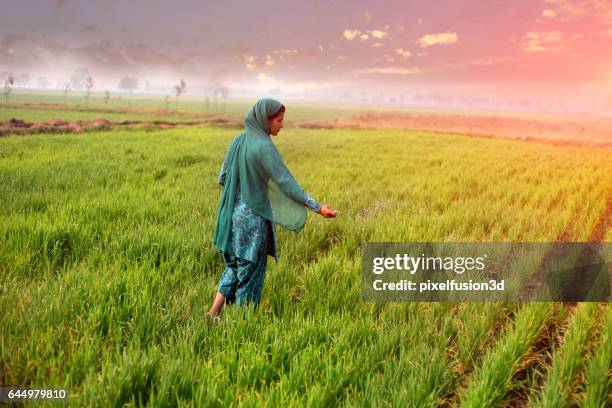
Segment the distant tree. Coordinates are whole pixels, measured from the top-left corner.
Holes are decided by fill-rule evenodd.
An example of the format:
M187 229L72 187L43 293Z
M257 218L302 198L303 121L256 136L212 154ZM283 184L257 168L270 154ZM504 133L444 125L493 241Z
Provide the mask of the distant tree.
M105 108L108 109L108 102L110 98L110 91L106 89L104 97Z
M83 67L78 69L74 71L70 78L70 82L72 90L82 90L86 88L86 83L87 79L90 75L88 69Z
M30 75L26 73L22 73L14 77L14 81L15 87L22 88L26 87L30 81Z
M9 98L10 94L12 91L14 83L14 79L12 75L9 75L4 81L3 93L5 98L5 103L8 103Z
M215 108L215 112L217 112L218 98L217 87L217 83L215 82L213 83L211 83L208 87L209 93L214 100Z
M229 88L223 85L221 85L218 89L218 93L220 94L223 99L223 112L225 112L226 105L226 101L229 94Z
M223 98L223 111L225 111L226 101L229 94L229 88L224 85L221 81L218 80L213 82L209 86L210 93L213 95L215 103L215 112L219 112L218 105L218 100L219 96Z
M216 70L211 73L209 81L210 85L208 87L210 95L214 98L215 106L215 112L218 112L218 100L219 96L227 95L229 92L229 90L225 91L222 89L224 88L223 81L228 75L227 69L222 68Z
M68 93L71 91L71 84L68 82L67 82L63 85L64 101L64 105L66 105L66 101Z
M174 86L176 98L175 99L175 109L178 110L178 97L185 92L186 88L186 84L184 80L182 79L181 79L179 84Z
M88 76L85 81L86 93L86 101L85 105L88 106L88 102L91 94L91 91L95 84L95 82L91 76Z
M139 83L137 79L132 77L125 77L123 78L122 78L118 85L119 88L127 91L131 93L135 90L138 89Z
M40 89L47 89L47 88L49 85L50 84L48 78L44 76L38 77L37 84Z

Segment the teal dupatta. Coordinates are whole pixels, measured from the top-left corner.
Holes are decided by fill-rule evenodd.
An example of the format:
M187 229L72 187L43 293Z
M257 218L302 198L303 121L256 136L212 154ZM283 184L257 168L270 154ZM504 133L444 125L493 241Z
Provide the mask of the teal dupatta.
M268 117L278 111L282 105L278 100L265 98L259 100L247 114L245 120L245 131L236 137L230 144L226 158L226 177L218 208L218 216L213 241L220 251L225 252L229 251L233 207L237 189L239 184L241 198L252 211L263 217L292 231L298 232L303 229L307 217L304 205L308 196L292 176L271 139L269 133Z

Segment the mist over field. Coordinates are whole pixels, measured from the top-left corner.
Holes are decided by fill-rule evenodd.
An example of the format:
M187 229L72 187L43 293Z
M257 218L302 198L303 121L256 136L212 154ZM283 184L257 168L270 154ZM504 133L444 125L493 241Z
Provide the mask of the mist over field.
M171 7L160 1L98 1L85 3L69 0L38 2L29 0L7 5L0 19L0 82L13 74L16 88L62 90L68 83L73 91L86 91L86 77L94 78L93 91L140 93L173 96L182 78L188 84L185 95L214 98L227 93L233 97L256 99L264 94L282 99L404 107L458 108L536 112L567 112L611 115L612 103L612 55L608 52L612 39L612 18L607 1L587 0L576 3L568 0L521 1L503 5L496 1L460 0L436 9L425 3L386 2L384 9L364 1L289 3L280 5L270 0L257 3L226 2L222 4L184 0Z

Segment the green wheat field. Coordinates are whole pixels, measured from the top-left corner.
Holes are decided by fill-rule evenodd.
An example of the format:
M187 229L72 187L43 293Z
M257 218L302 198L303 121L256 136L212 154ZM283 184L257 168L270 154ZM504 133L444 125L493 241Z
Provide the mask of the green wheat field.
M392 129L307 129L288 126L274 139L289 168L308 194L340 211L337 219L325 219L310 212L306 228L299 234L278 229L280 263L270 258L260 310L225 308L221 323L210 328L203 318L213 299L224 262L211 243L221 189L216 180L228 143L241 130L204 125L162 129L131 127L71 134L8 135L0 138L0 387L66 388L72 406L338 406L464 406L604 407L612 405L612 308L606 303L377 303L360 301L361 246L366 242L397 241L499 242L612 241L609 209L612 197L612 149L565 146ZM61 109L62 95L13 97L11 108L0 107L0 122L14 117L27 120L153 117L145 100L142 113L95 112L96 100L89 108L75 109L74 99ZM356 113L357 107L340 111L299 105L296 118L326 118ZM228 102L226 116L243 117L251 102ZM203 109L200 102L179 101L178 109ZM32 107L50 100L59 106ZM286 119L293 119L289 102Z

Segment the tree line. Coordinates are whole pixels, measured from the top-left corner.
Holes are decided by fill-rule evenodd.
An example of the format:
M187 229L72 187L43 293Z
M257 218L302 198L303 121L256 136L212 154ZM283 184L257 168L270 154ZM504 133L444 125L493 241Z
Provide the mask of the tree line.
M94 79L86 68L76 69L67 81L56 80L56 87L62 90L63 94L63 103L67 105L67 99L69 94L74 91L84 91L85 106L89 106L91 95L96 83ZM229 88L219 81L214 79L207 88L204 106L209 113L213 105L211 99L214 100L214 108L215 112L219 112L219 99L222 99L222 110L225 111L226 101L229 95ZM19 88L26 87L31 80L30 76L26 73L15 76L11 71L1 71L0 76L5 103L8 103L15 88ZM125 76L118 83L116 87L131 94L140 88L140 82L137 78L130 76ZM178 110L179 97L187 92L187 85L185 79L180 79L177 84L172 86L174 97L175 109ZM47 89L52 84L46 76L40 76L37 81L37 87L41 89ZM107 89L104 92L103 100L106 108L108 108L108 104L111 99L111 91ZM166 110L169 110L169 103L170 95L166 94L164 100ZM147 89L149 85L147 81Z

